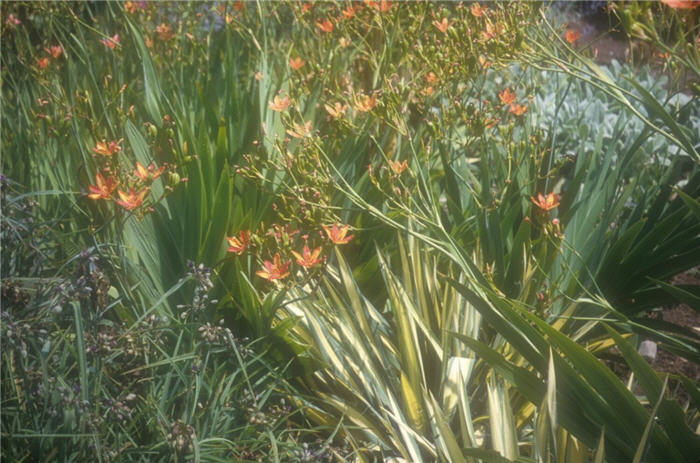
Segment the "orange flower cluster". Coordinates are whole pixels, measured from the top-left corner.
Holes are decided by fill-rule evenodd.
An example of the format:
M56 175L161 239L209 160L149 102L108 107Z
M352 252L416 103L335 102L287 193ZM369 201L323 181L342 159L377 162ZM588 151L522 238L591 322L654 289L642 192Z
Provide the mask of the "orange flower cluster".
M133 211L142 206L147 195L150 190L150 184L162 175L166 168L166 164L158 168L152 163L147 167L137 161L133 173L133 177L128 177L127 184L129 186L128 190L117 189L123 183L112 175L105 176L105 173L109 174L112 169L106 168L102 171L96 173L95 178L95 184L88 187L89 191L88 198L95 200L114 200L119 205L129 211ZM104 141L99 144L94 150L100 154L108 156L121 151L121 147L119 147L118 142L112 142L108 144ZM112 198L115 191L117 192L118 199Z
M523 115L527 110L528 106L519 104L515 102L517 98L517 94L509 88L506 89L498 93L499 98L502 104L509 107L509 112L514 115L519 116Z
M174 34L170 26L164 23L162 23L158 26L157 26L155 30L159 37L161 41L167 41L171 40L174 36Z
M269 281L282 280L290 275L291 259L284 261L279 252L275 252L272 260L263 260L262 269L256 271L256 275ZM307 241L309 235L303 235L304 245L301 251L289 250L299 266L309 270L324 262L325 258L322 254L323 247L310 248ZM241 230L238 234L226 238L229 246L227 251L240 256L250 249L252 241L250 230ZM348 234L350 226L335 224L323 227L327 237L333 244L347 244L355 237ZM276 225L266 234L274 237L279 242L288 243L293 236L299 233L298 229L291 232L289 226L283 227Z
M43 50L55 60L61 57L63 53L63 48L58 45L52 46ZM36 58L37 67L41 70L47 69L51 61L49 57L43 57L41 58Z

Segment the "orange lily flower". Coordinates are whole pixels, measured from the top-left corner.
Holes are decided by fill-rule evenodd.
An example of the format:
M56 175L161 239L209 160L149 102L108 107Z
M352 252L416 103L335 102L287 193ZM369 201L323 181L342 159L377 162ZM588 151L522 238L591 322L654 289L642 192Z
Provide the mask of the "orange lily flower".
M289 274L289 266L292 264L290 259L286 263L282 264L280 256L277 252L273 257L273 261L264 260L264 269L256 272L257 275L270 281L281 279L287 277Z
M539 192L537 199L531 196L530 198L533 203L534 204L543 211L547 212L559 206L559 202L560 196L554 193L550 193L544 196Z
M129 193L126 193L121 190L118 190L119 200L116 200L117 203L129 211L133 210L142 205L145 196L148 192L148 187L144 188L137 192L136 192L133 187L129 189Z
M145 9L145 6L143 6L138 2L127 1L124 5L127 12L131 14L135 14L138 10Z
M95 181L96 185L90 185L89 189L91 193L88 197L95 200L100 199L109 199L114 191L120 183L111 176L105 179L101 172L98 172L95 177Z
M393 6L391 1L387 0L374 1L370 0L365 0L365 4L369 7L373 8L383 13L389 11Z
M339 118L343 116L348 107L348 104L343 105L337 101L332 107L328 104L324 104L324 107L329 114L334 118Z
M231 237L227 237L228 244L230 246L227 251L240 255L244 253L246 249L250 246L250 240L251 234L250 230L241 230L238 237L233 236Z
M170 26L164 23L161 23L161 25L157 26L155 30L161 40L166 41L172 39L174 35Z
M348 231L350 227L346 225L339 227L337 223L332 226L333 227L323 226L323 227L331 241L336 244L345 244L353 239L354 235L346 236Z
M700 6L700 1L696 0L661 0L661 2L672 8L677 9L694 9Z
M368 112L372 110L376 106L377 100L376 94L371 95L373 96L363 95L358 98L356 105L356 110L363 112Z
M342 13L346 20L347 19L351 19L355 14L357 10L357 6L349 6L344 10L342 10Z
M52 46L48 49L44 50L51 55L54 59L57 59L62 55L63 51L61 46Z
M100 39L100 43L104 44L106 46L111 49L115 49L119 44L120 40L119 34L116 34L110 38L102 39Z
M319 29L323 32L325 33L329 33L333 31L334 27L334 25L331 21L327 19L323 19L322 21L317 21L316 24Z
M312 133L312 122L308 121L303 125L298 123L294 123L292 129L287 129L286 133L295 138L304 138L311 137Z
M403 162L389 160L388 163L389 162L390 166L394 172L398 175L399 175L408 168L407 160L401 161Z
M499 98L501 102L505 105L506 105L510 104L514 102L517 96L515 92L511 91L510 88L506 88L506 89L498 93Z
M38 68L42 70L46 69L49 65L49 59L46 57L40 59L36 59Z
M303 3L302 4L301 11L302 15L306 13L312 9L313 7L313 3L311 2L305 2Z
M320 256L322 248L318 247L312 251L309 248L307 244L305 244L303 249L302 254L292 251L291 252L295 257L298 264L306 268L310 268L320 263L322 260Z
M449 27L449 22L447 18L443 18L442 21L437 21L436 19L433 23L441 33L446 33Z
M581 32L576 30L571 29L567 29L565 36L566 41L570 44L574 44L580 37L581 36Z
M510 105L509 112L517 116L520 116L526 112L528 107L526 104L525 106L515 103L514 103Z
M470 9L472 14L472 15L476 17L480 17L484 16L487 10L486 9L481 7L482 6L478 3L473 3Z
M292 69L297 70L304 66L306 62L302 59L298 57L290 59L289 64Z
M121 152L121 147L118 145L122 142L121 138L119 141L110 141L108 144L104 138L101 142L97 142L95 147L92 149L96 153L105 156L112 156L113 154Z
M164 165L157 169L154 163L151 163L148 168L144 167L141 163L137 161L136 164L136 168L133 173L142 181L155 180L163 173L165 169Z
M281 98L279 96L275 96L273 100L269 102L269 108L274 111L282 112L286 110L291 104L290 98L286 96Z

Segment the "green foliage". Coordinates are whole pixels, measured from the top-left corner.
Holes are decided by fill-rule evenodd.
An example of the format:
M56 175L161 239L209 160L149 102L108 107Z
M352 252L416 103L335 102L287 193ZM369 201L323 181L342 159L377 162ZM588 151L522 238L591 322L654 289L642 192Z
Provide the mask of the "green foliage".
M432 3L398 4L383 1L356 3L3 3L2 33L3 245L3 455L32 459L222 460L266 458L278 461L399 459L410 461L691 461L698 453L697 402L678 403L678 385L695 398L697 385L683 376L659 377L635 351L642 336L696 363L700 357L698 333L654 321L647 314L673 302L699 306L696 287L671 284L672 277L700 263L700 176L698 160L700 105L683 84L696 69L698 28L691 15L632 3L617 9L628 31L640 31L670 57L662 70L644 65L600 65L548 21L544 5L524 2L477 4ZM633 375L627 385L597 358L617 347ZM643 17L645 7L665 12L659 19Z

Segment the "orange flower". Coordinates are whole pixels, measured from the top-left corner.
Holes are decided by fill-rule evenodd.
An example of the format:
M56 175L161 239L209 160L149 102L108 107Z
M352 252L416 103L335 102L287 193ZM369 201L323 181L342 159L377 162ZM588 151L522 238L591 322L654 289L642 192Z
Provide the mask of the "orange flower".
M137 192L136 192L133 187L129 189L129 193L126 193L121 190L118 190L119 200L116 200L117 203L129 211L133 210L142 205L144 198L148 191L148 187L144 188Z
M57 59L62 55L63 51L61 46L52 46L48 49L44 50L51 55L54 59Z
M346 20L347 19L351 19L355 14L357 10L357 8L358 7L350 5L352 6L348 6L345 10L342 10L342 13Z
M133 173L142 181L146 182L147 181L156 179L163 173L165 169L164 165L157 169L154 163L151 163L148 168L144 167L141 163L137 161L136 164L136 168Z
M389 11L393 6L391 1L385 0L376 1L368 0L364 0L364 2L368 7L373 8L378 11L383 13Z
M49 65L49 60L47 57L43 57L45 58L37 59L37 64L38 68L42 70L46 69Z
M298 57L290 59L289 64L292 69L297 70L304 66L306 62L302 59Z
M524 106L516 103L512 103L509 108L509 112L517 116L520 116L526 112L528 107L527 105Z
M104 44L106 46L111 49L115 49L119 44L120 40L120 38L118 34L116 34L110 38L102 39L100 39L100 43Z
M694 9L700 6L700 1L696 0L661 0L661 2L672 8L677 9Z
M318 247L312 251L309 248L307 244L305 244L303 249L302 254L292 251L291 252L295 257L298 264L306 268L310 268L320 263L322 260L320 257L321 251L321 247Z
M372 96L364 95L361 96L356 103L356 110L363 112L368 112L372 110L376 106L377 100L376 94L372 94Z
M313 8L313 3L311 2L306 2L302 3L301 11L302 15L309 11Z
M438 79L434 72L430 71L426 76L426 78L427 82L432 84L437 82L438 80Z
M449 22L447 18L443 18L442 21L437 21L436 19L433 23L437 28L440 32L445 33L447 32L449 26Z
M281 259L278 253L276 253L273 258L273 262L266 260L263 265L264 269L256 272L256 274L262 278L266 279L270 281L276 280L284 278L290 274L288 270L292 260L288 260L286 263L282 264Z
M353 240L354 235L346 236L348 231L350 227L348 225L344 225L339 227L337 223L332 226L333 227L323 226L323 227L331 241L336 244L344 244L348 243L352 238Z
M487 10L486 9L481 7L482 6L478 3L474 3L471 7L471 11L472 15L476 17L480 17L484 16Z
M329 33L333 31L334 27L334 25L331 21L327 19L323 19L322 21L317 21L316 24L319 29L323 32L325 33Z
M510 88L506 88L506 89L498 93L499 98L502 103L502 104L506 105L510 104L514 102L517 96L515 92L511 91Z
M290 98L286 96L281 98L279 96L275 96L273 100L269 102L269 107L271 110L281 112L286 110L291 104Z
M403 162L389 160L388 163L389 162L390 166L394 172L398 175L399 175L408 168L407 160L401 161Z
M311 137L312 133L312 121L308 121L303 125L296 123L293 124L293 128L286 130L286 133L295 138L304 138Z
M135 14L138 10L139 8L137 4L137 3L130 1L126 1L124 5L126 11L131 14Z
M580 37L581 36L581 32L576 30L571 29L567 29L565 36L566 41L570 44L574 44Z
M240 230L238 237L233 236L226 238L230 247L229 247L227 251L240 255L244 253L246 249L250 246L250 240L251 234L250 230Z
M559 206L559 202L560 196L554 193L550 193L544 196L539 192L537 199L531 196L530 198L533 203L544 212L547 212Z
M332 107L328 104L324 104L324 107L329 114L334 118L339 118L343 116L348 107L348 104L343 105L337 101Z
M105 156L112 156L113 154L121 152L121 147L118 145L122 142L121 138L119 141L110 141L108 144L104 138L101 142L97 142L95 147L92 149L96 153Z
M165 24L166 23L161 23L161 25L157 26L156 29L155 29L161 40L166 41L172 39L174 35L169 25Z
M95 177L95 181L96 185L90 185L89 189L91 193L88 197L95 200L100 199L109 199L111 195L116 188L120 183L110 176L109 178L105 179L101 172L98 172Z

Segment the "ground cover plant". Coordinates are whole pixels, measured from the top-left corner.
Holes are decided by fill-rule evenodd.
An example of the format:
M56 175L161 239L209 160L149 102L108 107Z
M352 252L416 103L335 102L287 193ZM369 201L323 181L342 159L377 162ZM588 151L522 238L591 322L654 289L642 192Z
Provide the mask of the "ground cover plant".
M637 47L626 62L598 63L592 43L560 18L568 11L545 3L380 2L2 3L2 456L17 461L380 461L693 462L700 454L697 377L656 372L637 349L646 340L695 366L700 359L697 330L658 319L666 306L682 303L698 311L698 285L674 283L677 274L697 282L700 257L700 109L697 98L700 40L697 2L609 3L605 13ZM611 358L624 365L623 372L611 370Z

